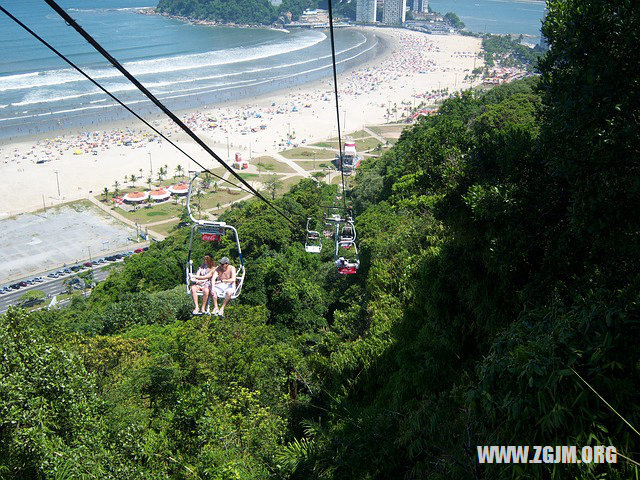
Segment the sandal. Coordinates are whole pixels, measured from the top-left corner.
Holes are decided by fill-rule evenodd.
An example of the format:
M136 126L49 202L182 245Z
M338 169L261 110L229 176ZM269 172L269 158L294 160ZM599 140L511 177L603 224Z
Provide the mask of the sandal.
M218 316L219 314L219 310L220 309L216 308L210 313L213 315Z
M193 309L195 310L191 313L194 315L200 315L201 312L197 309Z

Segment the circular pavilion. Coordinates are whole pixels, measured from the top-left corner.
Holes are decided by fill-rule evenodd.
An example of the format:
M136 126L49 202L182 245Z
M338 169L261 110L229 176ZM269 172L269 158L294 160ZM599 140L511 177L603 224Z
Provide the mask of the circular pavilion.
M124 195L123 199L124 203L131 204L139 204L145 201L149 198L149 194L146 192L132 192Z

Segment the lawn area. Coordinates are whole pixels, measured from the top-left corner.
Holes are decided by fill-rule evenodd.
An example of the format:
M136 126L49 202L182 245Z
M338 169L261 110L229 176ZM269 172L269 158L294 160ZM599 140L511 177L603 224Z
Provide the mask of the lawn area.
M143 224L160 221L175 217L179 217L182 211L183 207L180 203L176 204L172 201L149 207L142 207L137 210L129 212L121 209L117 209L118 213L129 220Z
M355 132L347 134L347 138L348 137L358 140L357 139L367 138L371 136L367 131L363 130L360 130Z
M394 139L398 139L404 128L410 125L404 124L390 124L388 125L383 125L372 127L368 127L373 131L382 136L386 138Z
M297 147L292 149L280 152L285 158L292 159L313 159L315 154L315 159L331 159L335 157L335 152L325 150L321 149L315 149L304 147Z
M283 194L289 190L292 186L296 184L301 180L302 180L302 177L298 176L294 176L286 179L282 181L282 187L278 190L277 194Z
M262 156L255 159L252 163L257 167L263 171L278 173L294 173L295 171L290 167L286 164L276 160L269 156ZM258 166L259 162L262 165Z
M173 228L181 221L177 218L171 221L161 224L150 227L150 229L162 235L167 236L173 231Z
M218 204L222 205L236 201L243 197L247 195L245 192L233 190L227 193L226 189L222 189L217 192L211 194L203 195L201 202L202 208L205 210L216 208ZM194 202L198 200L194 200Z
M373 137L371 137L361 140L356 140L356 148L358 152L369 150L374 148L381 142L377 139Z
M368 138L363 139L359 139L355 141L357 151L360 152L371 149L376 147L380 141L374 137L369 136ZM337 140L331 140L327 145L332 148L338 149L338 144ZM344 140L342 144L344 150Z
M312 159L311 161L307 160L296 160L296 163L302 168L307 171L318 170L322 170L322 167L320 167L321 162L322 163L326 165L327 165L327 163L318 161L314 162ZM315 162L315 167L314 169L314 164ZM333 171L333 166L331 168Z

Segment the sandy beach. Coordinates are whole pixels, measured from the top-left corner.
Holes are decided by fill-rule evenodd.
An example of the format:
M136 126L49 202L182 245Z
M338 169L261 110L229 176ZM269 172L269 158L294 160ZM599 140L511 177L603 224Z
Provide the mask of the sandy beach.
M131 121L101 125L100 130L45 135L0 145L0 174L11 187L11 193L0 198L0 219L34 210L99 194L106 187L112 189L115 181L124 186L125 176L143 177L137 183L142 185L152 169L154 180L158 168L167 165L169 178L179 164L185 170L198 168L179 152L133 117ZM429 104L455 91L473 86L465 77L483 61L477 55L481 49L481 39L460 35L437 36L401 29L380 28L375 31L386 43L386 50L374 60L342 74L338 78L341 129L344 134L362 129L364 124L381 124L401 118L406 109L424 102ZM230 157L239 151L246 159L289 149L288 143L302 145L337 136L333 80L328 79L225 105L205 106L196 110L181 112L179 116L223 158L227 158L227 144ZM158 117L151 122L207 168L220 166L165 118Z

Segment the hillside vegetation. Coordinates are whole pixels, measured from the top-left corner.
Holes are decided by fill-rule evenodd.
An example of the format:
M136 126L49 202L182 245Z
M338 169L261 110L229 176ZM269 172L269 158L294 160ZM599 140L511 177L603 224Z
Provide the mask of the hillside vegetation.
M576 376L577 372L632 425L640 426L640 136L640 57L631 54L640 43L640 13L631 1L551 1L544 30L552 47L540 64L541 76L498 87L485 93L467 92L447 100L436 114L407 129L389 152L361 163L352 192L362 262L359 273L348 278L336 274L330 241L319 256L304 253L303 234L262 203L250 200L226 212L222 219L237 226L246 259L247 277L241 301L227 308L225 319L193 317L183 282L189 229L182 228L143 254L130 257L85 299L76 298L68 309L29 313L13 308L0 318L0 478L201 479L631 479L640 475L637 467L618 456L618 464L478 464L475 445L614 445L620 453L639 462L640 438ZM308 216L319 218L336 193L336 187L303 180L275 203L302 227ZM234 257L233 244L225 241L214 255ZM212 247L199 242L193 255L198 259Z
M160 0L157 6L158 12L198 19L214 21L224 23L251 24L270 25L278 20L285 23L292 20L296 21L305 9L327 8L327 1L307 0L283 0L281 4L276 7L268 0L195 0L191 1L179 0ZM355 19L355 0L336 1L333 7L336 15Z

